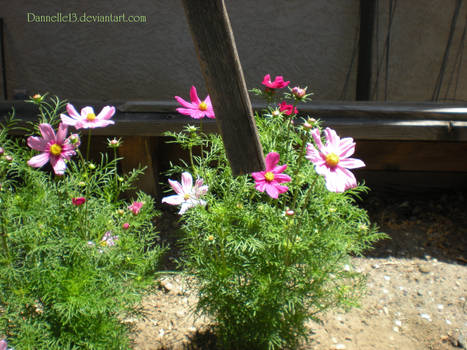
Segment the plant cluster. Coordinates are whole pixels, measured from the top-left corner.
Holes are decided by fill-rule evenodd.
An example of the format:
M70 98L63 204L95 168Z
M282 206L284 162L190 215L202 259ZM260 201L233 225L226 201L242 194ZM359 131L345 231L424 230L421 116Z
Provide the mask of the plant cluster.
M251 91L266 98L270 104L267 110L255 116L261 142L266 155L266 166L265 170L233 178L220 135L204 134L198 127L189 126L179 133L166 133L177 143L189 150L190 161L175 165L168 172L168 177L180 177L181 181L169 180L170 187L175 193L166 196L161 202L181 207L179 212L185 233L182 265L186 272L194 276L199 298L196 311L210 316L216 321L217 333L222 347L232 349L275 349L296 347L307 335L306 321L317 318L320 313L332 307L355 306L364 284L364 277L352 268L350 256L360 254L379 238L383 237L369 221L367 213L356 205L356 199L368 188L358 184L350 169L364 166L363 161L349 157L354 153L355 144L351 138L340 138L334 130L327 128L323 131L319 121L298 116L297 103L309 101L311 95L306 88L288 88L289 82L278 76L273 82L268 74L263 79L264 88ZM208 99L200 101L193 86L191 90L191 104L177 97L183 108L178 111L199 120L208 111L208 117L215 117ZM280 90L288 87L287 91L279 101ZM201 149L201 154L194 154L194 147Z
M47 96L34 95L29 102L34 103L39 110L39 124L29 128L27 141L23 138L13 139L9 133L16 125L13 113L0 130L0 244L0 338L5 337L14 349L130 349L129 328L122 320L134 311L143 291L151 285L163 249L155 245L157 237L152 221L157 215L152 198L141 192L129 203L121 197L122 192L133 187L132 183L143 170L139 169L125 175L118 174L117 149L121 141L114 139L107 143L113 155L102 154L93 161L89 159L91 129L113 124L114 107L106 106L96 115L92 107L85 107L78 113L72 105ZM80 152L81 137L79 129L88 129L88 141L85 155ZM68 136L68 128L74 128L76 132Z

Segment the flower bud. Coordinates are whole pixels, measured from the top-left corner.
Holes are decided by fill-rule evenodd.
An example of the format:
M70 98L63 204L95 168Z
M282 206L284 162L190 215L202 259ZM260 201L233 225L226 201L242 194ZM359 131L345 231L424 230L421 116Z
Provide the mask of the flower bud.
M118 140L114 138L115 139L109 140L108 141L108 147L113 148L117 148L121 146L121 139L118 139Z
M96 165L92 163L89 163L88 165L89 169L94 170L96 167Z
M306 94L306 88L303 89L299 87L295 87L293 88L292 89L292 94L298 99L302 99Z
M0 147L0 155L4 154L4 148L2 147Z
M122 226L122 228L126 230L129 229L130 225L130 224L126 222L126 224L125 222Z
M118 215L123 216L125 212L124 211L123 209L118 209L117 212Z
M6 161L11 162L13 159L13 157L9 155L5 155L4 158Z

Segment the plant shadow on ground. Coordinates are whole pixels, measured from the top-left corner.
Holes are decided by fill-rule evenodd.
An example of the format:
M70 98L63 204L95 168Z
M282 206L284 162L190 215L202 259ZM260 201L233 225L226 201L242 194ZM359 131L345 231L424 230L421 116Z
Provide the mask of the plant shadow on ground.
M459 264L467 264L467 192L419 193L404 193L370 192L363 200L360 205L368 211L371 221L377 224L382 232L386 233L390 238L374 243L374 249L365 252L365 256L380 258L392 257L401 258L424 258L428 256L447 262L455 262Z

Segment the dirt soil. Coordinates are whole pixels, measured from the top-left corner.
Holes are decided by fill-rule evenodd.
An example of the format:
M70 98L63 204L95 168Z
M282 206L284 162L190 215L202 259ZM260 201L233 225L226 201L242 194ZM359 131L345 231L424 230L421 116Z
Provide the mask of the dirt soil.
M309 323L309 340L300 349L326 350L331 349L383 349L418 350L467 348L467 195L460 193L446 194L434 196L400 196L385 193L369 195L363 203L370 216L391 239L378 242L373 250L368 251L365 258L353 258L353 268L361 271L368 276L366 296L361 300L361 307L347 312L338 310L322 315L322 323ZM158 289L144 299L143 307L146 317L126 319L134 326L134 350L187 349L216 349L216 339L210 330L211 320L204 318L197 318L191 311L196 302L196 292L190 289L183 278L176 274L167 274L158 281ZM172 257L176 257L176 246L172 239L177 237L177 216L167 214L162 218L171 233L162 232L163 238L173 242ZM174 267L169 259L166 263L168 270Z

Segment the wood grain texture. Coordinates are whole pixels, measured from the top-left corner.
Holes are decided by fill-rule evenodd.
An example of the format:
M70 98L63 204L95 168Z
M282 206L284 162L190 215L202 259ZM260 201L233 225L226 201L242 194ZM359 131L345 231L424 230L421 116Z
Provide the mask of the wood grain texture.
M232 30L225 5L223 0L182 0L186 15L201 68L216 116L216 121L222 136L228 158L234 175L239 175L261 170L265 168L264 156L255 125L252 108L237 51Z

